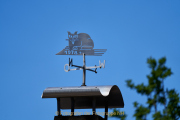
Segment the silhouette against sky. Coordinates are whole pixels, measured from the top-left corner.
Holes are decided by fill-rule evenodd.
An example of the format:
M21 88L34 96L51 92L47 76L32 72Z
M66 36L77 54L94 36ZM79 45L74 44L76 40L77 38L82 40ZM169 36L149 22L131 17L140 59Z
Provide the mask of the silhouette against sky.
M87 71L86 76L86 85L90 86L99 85L117 85L121 90L125 104L123 109L128 115L128 119L133 119L134 108L132 102L137 101L144 104L146 98L127 88L125 80L131 79L137 84L144 82L147 83L146 75L150 73L146 60L151 56L156 59L166 56L167 60L166 65L171 68L173 75L165 81L165 87L174 88L180 93L179 83L180 73L180 11L180 0L175 0L171 1L165 0L153 0L149 1L139 0L134 0L122 1L116 0L112 1L108 0L56 0L52 1L46 0L34 0L28 1L20 0L16 1L8 0L0 0L0 67L0 100L1 104L0 109L0 120L7 120L13 119L24 120L30 120L34 119L53 120L56 112L56 99L42 99L41 96L44 89L48 87L80 86L82 82L82 71L78 71L64 72L64 65L68 63L69 57L73 59L73 63L77 65L82 65L83 61L83 56L54 55L64 49L68 44L68 36L67 31L71 32L86 33L90 36L94 43L94 49L108 49L102 56L86 56L86 65L89 66L99 65L99 60L106 60L106 64L105 69L97 69L98 74ZM109 120L115 120L115 118L109 118ZM101 109L97 111L105 111ZM92 111L90 109L86 111Z

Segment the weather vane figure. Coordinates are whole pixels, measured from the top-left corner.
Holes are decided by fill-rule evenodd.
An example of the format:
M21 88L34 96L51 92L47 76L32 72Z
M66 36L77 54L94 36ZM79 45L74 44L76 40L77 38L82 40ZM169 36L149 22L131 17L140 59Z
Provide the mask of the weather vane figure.
M85 33L81 33L77 34L77 30L76 32L73 33L75 34L73 34L69 32L68 33L68 39L65 39L68 41L69 45L64 48L63 50L56 54L57 55L83 55L83 53L87 55L100 56L105 53L107 49L93 49L94 47L94 43L90 36L89 35Z
M69 45L64 48L66 49L64 49L55 55L83 55L83 66L73 65L73 60L69 58L69 64L65 64L64 68L65 72L67 72L75 70L83 70L83 81L82 86L87 86L85 85L86 75L86 70L91 71L97 73L97 68L105 68L105 59L103 64L99 60L99 66L94 65L96 66L87 67L85 63L85 55L101 56L105 53L107 49L93 49L94 47L94 43L90 36L89 35L85 33L81 33L77 34L77 31L73 34L68 31L68 39L65 39L68 41ZM74 67L78 67L74 69L70 69L70 66ZM68 67L68 69L65 68ZM96 70L93 70L94 69Z

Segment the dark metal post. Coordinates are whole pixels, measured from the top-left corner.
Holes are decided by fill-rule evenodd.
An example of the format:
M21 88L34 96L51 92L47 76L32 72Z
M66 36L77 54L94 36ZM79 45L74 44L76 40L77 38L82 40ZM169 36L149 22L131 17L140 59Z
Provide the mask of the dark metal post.
M61 114L60 107L60 98L57 98L57 108L58 116L62 115Z
M74 116L74 98L71 98L71 116Z
M105 97L105 120L109 119L108 118L108 97Z
M92 102L93 110L92 108L93 114L94 116L96 113L96 98L94 96Z
M86 67L85 58L85 54L83 52L83 81L82 86L87 86L85 85L86 73Z

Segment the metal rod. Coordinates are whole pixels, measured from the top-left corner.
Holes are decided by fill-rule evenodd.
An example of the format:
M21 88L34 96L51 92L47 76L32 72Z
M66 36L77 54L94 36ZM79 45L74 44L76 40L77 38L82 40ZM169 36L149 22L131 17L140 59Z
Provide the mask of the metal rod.
M94 116L96 113L96 98L94 96L92 102L93 110L92 108L93 114Z
M105 97L105 120L109 119L108 118L108 97Z
M85 58L85 54L83 52L83 81L82 86L87 86L85 85L86 73L86 67Z
M71 98L71 116L74 116L74 98Z
M60 98L57 98L57 108L58 116L62 115L61 114L60 107Z

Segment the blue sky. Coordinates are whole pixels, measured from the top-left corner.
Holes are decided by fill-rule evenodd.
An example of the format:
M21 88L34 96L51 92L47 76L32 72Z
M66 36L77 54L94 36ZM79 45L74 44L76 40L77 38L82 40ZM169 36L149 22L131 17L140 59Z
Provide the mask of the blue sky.
M167 60L166 65L172 69L173 75L165 81L165 87L170 89L174 88L180 93L179 83L180 74L179 70L180 62L180 7L180 1L176 0L172 1L168 0L153 0L149 1L139 0L129 0L125 1L121 0L69 0L33 0L29 1L19 0L14 1L10 0L0 0L0 76L0 120L18 119L22 120L25 118L28 120L36 119L53 120L56 110L56 99L42 99L41 95L44 89L48 87L73 86L80 86L82 83L82 71L64 72L64 66L68 61L69 57L73 58L75 64L82 65L82 56L64 56L54 55L63 49L68 45L67 38L67 31L73 32L78 31L78 33L88 33L93 40L95 49L107 49L107 51L102 57L86 56L87 66L98 65L98 61L106 60L106 68L98 71L98 75L87 71L87 85L117 85L121 90L124 100L125 105L123 109L128 115L128 119L131 119L134 112L133 101L145 102L146 98L140 95L126 87L125 80L131 79L137 84L142 82L147 83L146 75L150 73L146 60L151 56L156 59L166 56ZM116 120L111 118L109 120ZM148 118L151 119L150 115Z

